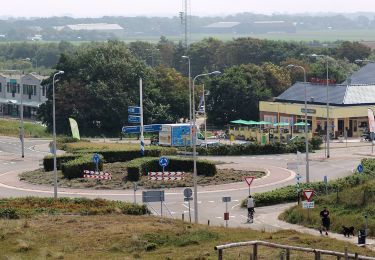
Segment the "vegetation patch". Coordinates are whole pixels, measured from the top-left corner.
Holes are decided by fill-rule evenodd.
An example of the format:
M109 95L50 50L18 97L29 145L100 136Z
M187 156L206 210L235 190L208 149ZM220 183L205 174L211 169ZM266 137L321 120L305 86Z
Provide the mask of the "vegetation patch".
M46 127L38 123L28 122L24 122L24 131L25 137L41 138L46 137L51 137L51 135L46 131ZM0 135L7 136L11 136L18 137L20 133L19 126L20 126L20 122L19 120L9 119L0 119Z
M293 223L313 227L319 227L321 223L319 213L325 205L330 210L331 226L333 231L342 232L342 226L354 226L355 230L364 229L365 219L367 215L368 219L369 236L375 236L375 221L374 217L375 213L375 159L362 159L363 170L364 174L357 174L338 180L334 183L336 188L328 189L327 196L323 190L318 187L317 194L319 195L314 197L316 207L312 210L309 218L307 211L298 206L296 206L284 212L280 217L284 220ZM316 190L316 186L312 189Z
M112 214L99 216L74 216L62 215L56 216L36 215L26 220L22 219L16 220L0 220L0 251L3 258L10 259L108 259L142 259L149 260L182 259L217 259L217 253L213 246L234 242L257 240L263 240L276 243L338 251L343 252L346 245L350 253L357 253L361 255L375 256L375 252L365 248L360 248L353 244L328 238L322 238L299 233L295 231L280 231L271 234L243 228L208 227L201 225L196 225L172 219L162 219L155 217ZM249 259L249 247L240 247L240 248L224 250L224 259ZM260 247L257 254L260 259L279 259L282 250ZM312 259L314 255L292 251L291 259Z
M50 198L26 197L24 198L20 198L0 199L0 218L7 219L16 219L33 216L39 214L69 214L92 215L99 215L116 213L138 215L142 215L148 213L147 207L143 205L136 205L129 203L118 201L112 201L101 199L96 199L92 200L84 198L76 198L72 199L68 198L60 198L56 199Z

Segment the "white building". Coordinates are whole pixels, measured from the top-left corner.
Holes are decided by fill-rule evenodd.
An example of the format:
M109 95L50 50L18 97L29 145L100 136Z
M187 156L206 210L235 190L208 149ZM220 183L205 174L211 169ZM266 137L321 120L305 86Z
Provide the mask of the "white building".
M41 83L43 79L47 78L47 77L34 74L18 74L17 72L12 74L8 73L0 73L0 116L20 117L20 113L21 101L24 107L24 117L26 118L35 119L37 110L39 106L47 100L46 95L46 86L42 86Z

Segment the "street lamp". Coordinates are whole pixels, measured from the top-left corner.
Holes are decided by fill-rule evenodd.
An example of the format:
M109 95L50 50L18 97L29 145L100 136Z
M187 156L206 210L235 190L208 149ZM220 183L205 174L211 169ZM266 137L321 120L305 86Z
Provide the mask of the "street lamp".
M54 162L54 198L57 199L57 165L56 160L57 162L56 155L56 131L55 112L55 78L57 75L64 74L64 71L59 71L53 75L53 83L52 87L53 95L53 144Z
M192 101L191 103L192 98L192 94L191 79L191 60L189 56L184 56L186 55L182 56L183 59L187 59L188 61L188 72L189 84L188 82L189 88L189 115L190 133L190 143L192 140Z
M196 136L197 138L196 129L196 121L195 100L195 80L200 77L212 75L218 75L222 73L219 71L214 71L209 73L200 74L194 77L193 82L192 90L192 94L193 102L192 100L193 108L193 133L194 131L193 140L193 174L194 194L194 212L195 222L197 225L198 221L198 211L197 190L197 170L196 163L197 165L196 150Z
M306 156L306 182L309 183L309 161L308 157L309 153L308 142L308 130L307 111L307 88L306 75L306 71L304 67L302 66L290 64L286 67L291 68L298 68L303 70L304 76L304 88L305 114L305 144L306 152L305 150Z
M326 58L326 84L327 88L326 91L327 101L326 105L327 113L326 111L327 116L326 119L327 123L326 132L326 157L329 158L330 158L330 146L329 148L330 142L330 135L329 116L329 78L328 61L328 57L330 56L325 55L311 54L310 57L318 58L321 57Z

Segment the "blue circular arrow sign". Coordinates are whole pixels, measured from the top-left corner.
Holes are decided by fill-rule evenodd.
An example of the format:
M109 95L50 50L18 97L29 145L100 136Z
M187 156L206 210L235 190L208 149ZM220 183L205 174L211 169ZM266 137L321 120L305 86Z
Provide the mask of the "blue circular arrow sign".
M92 158L94 163L97 164L99 164L100 158L99 154L95 153L93 156L93 158Z
M160 157L159 161L159 165L162 167L166 167L169 163L169 162L168 158L164 157Z
M363 171L363 167L360 163L357 168L357 171L360 173L364 172Z

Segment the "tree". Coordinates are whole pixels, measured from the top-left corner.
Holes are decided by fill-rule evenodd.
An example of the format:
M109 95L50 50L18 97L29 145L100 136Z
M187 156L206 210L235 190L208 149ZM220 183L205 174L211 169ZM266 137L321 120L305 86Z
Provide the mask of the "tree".
M341 59L347 59L351 62L353 62L357 59L366 59L371 53L371 48L368 47L358 42L353 42L345 41L337 48L337 52L336 56Z
M279 95L287 89L291 84L291 80L289 72L284 68L276 65L272 63L266 62L268 63L264 63L261 67L264 75L265 81L265 86L266 88L271 90L273 96L277 96Z
M259 118L259 109L258 104L260 100L266 100L272 97L271 90L266 88L266 80L261 68L252 64L246 65L234 66L227 69L224 72L221 77L213 78L209 83L210 94L208 97L207 104L208 122L212 123L219 126L223 126L232 120L238 119L251 120L249 119L255 120Z

